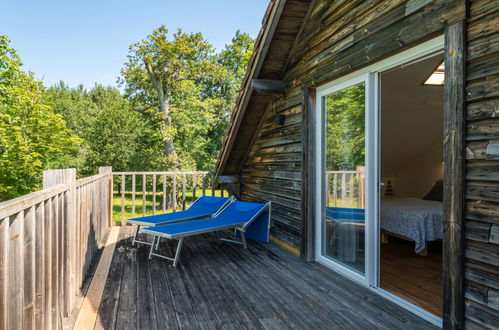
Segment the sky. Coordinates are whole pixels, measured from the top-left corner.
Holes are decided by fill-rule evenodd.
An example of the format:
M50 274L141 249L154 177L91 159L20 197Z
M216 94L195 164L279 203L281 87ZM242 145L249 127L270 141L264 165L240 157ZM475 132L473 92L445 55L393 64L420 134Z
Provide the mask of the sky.
M0 33L8 36L11 41L11 46L16 49L24 64L24 68L35 72L36 76L46 86L50 86L62 80L73 87L81 83L90 89L95 83L116 86L116 80L125 61L130 45L143 39L156 28L163 24L172 32L179 28L187 32L200 32L219 50L230 41L238 29L256 38L261 26L261 22L269 0L99 0L0 0Z

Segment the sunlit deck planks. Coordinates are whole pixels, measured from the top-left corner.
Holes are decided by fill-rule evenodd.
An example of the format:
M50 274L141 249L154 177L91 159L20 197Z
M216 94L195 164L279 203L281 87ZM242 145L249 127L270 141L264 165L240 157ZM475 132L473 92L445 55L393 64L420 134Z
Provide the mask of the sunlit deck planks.
M431 329L431 325L421 319L368 290L315 263L308 263L271 244L267 246L253 243L245 250L238 246L218 243L214 235L207 235L187 240L178 267L173 269L171 263L161 260L148 260L146 247L134 248L130 243L133 227L123 227L120 232L95 324L95 329L232 328L271 328L275 329L302 328L419 328ZM165 240L160 247L167 253L173 253L175 244Z

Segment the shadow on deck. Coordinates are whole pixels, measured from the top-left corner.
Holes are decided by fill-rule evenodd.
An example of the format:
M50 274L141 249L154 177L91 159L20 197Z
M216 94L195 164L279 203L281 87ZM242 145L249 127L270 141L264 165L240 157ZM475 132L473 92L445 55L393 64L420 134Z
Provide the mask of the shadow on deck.
M171 262L159 259L147 260L148 247L135 248L131 246L132 227L121 227L118 239L97 317L95 329L166 329L183 328L187 329L206 328L210 329L229 328L266 328L279 329L298 328L302 329L317 328L351 328L430 329L432 325L363 287L315 263L304 262L276 246L250 243L247 251L238 245L220 244L214 235L204 235L186 240L178 267L173 269ZM164 240L161 245L161 252L173 255L176 242Z

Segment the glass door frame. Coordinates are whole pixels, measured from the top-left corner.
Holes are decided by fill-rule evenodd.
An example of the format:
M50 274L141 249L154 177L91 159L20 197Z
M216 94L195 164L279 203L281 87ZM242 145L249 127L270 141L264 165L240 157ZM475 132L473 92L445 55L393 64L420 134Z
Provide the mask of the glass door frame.
M315 209L316 213L315 222L315 255L316 261L346 276L371 288L373 291L432 323L438 326L442 326L442 319L402 298L395 295L385 290L380 287L380 226L379 222L380 192L380 135L381 131L380 122L380 96L379 73L400 66L444 52L444 36L440 35L413 47L328 83L317 88L315 109L316 115L314 146L316 173L315 183L316 195ZM365 254L366 258L365 271L366 276L362 276L322 255L321 226L323 217L322 202L324 198L325 187L322 179L324 154L322 150L324 128L322 102L322 97L335 91L353 85L355 81L360 82L365 81L371 86L366 88L366 187L366 226L370 225L369 230L366 227L366 237L368 232L371 236L366 238L365 247Z
M375 277L375 267L374 263L376 251L370 248L376 243L372 241L375 236L375 224L374 222L376 211L377 213L374 192L370 187L374 186L375 181L376 163L376 152L375 145L376 129L374 121L376 120L374 101L373 97L374 93L373 89L376 84L374 80L376 76L370 73L365 73L332 85L328 84L317 88L316 106L317 112L316 120L317 128L315 137L316 151L315 163L317 176L316 177L316 214L319 215L315 226L317 241L315 246L315 250L316 261L350 278L367 285L372 285ZM324 150L325 140L325 112L323 100L325 96L343 89L356 85L361 83L365 83L365 179L365 213L364 248L365 275L354 271L324 255L322 249L324 206L326 188L323 178L323 173L325 173L325 154Z

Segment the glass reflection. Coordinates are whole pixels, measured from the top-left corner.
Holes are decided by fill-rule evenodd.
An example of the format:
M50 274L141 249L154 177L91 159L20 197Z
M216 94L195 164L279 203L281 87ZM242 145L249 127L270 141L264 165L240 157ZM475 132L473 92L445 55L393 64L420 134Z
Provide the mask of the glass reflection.
M364 238L365 218L364 200L365 192L365 82L342 89L323 97L323 103L325 114L325 170L324 177L326 189L325 196L325 217L323 225L323 254L337 262L364 275L365 269L365 242Z

